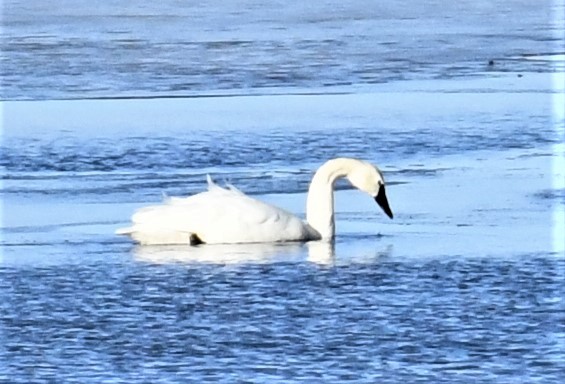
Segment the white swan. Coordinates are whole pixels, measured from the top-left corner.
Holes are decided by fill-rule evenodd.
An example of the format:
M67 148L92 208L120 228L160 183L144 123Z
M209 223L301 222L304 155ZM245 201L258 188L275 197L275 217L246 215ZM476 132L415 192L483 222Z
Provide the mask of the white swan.
M310 184L307 200L307 218L306 222L287 211L252 198L232 186L227 189L219 187L208 177L208 191L184 198L168 198L163 204L140 209L132 216L133 226L115 231L117 234L130 236L139 243L148 245L165 244L185 244L258 243L291 241L332 240L335 232L333 187L336 179L345 177L358 189L372 196L387 215L393 217L385 192L385 183L381 171L376 167L364 161L350 158L337 158L328 161L317 170Z

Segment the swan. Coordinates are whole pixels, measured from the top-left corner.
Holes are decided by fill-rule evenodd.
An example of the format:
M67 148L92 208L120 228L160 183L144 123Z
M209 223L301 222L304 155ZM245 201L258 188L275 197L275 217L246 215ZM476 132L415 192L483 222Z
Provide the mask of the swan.
M133 240L145 245L186 244L190 245L209 244L263 243L318 240L329 241L333 240L335 233L333 188L337 179L346 177L353 186L373 197L388 217L393 218L385 191L385 183L381 170L366 161L350 158L336 158L326 162L316 171L310 184L307 198L306 221L282 209L248 196L233 186L223 188L214 183L208 174L208 190L188 197L168 197L163 204L145 207L136 211L132 217L133 226L116 230L118 235L129 235Z

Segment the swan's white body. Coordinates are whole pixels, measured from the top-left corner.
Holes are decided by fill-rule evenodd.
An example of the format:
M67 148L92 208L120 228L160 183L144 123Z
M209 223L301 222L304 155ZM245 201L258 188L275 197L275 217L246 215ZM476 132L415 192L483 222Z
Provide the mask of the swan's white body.
M354 186L382 200L377 200L388 215L392 217L384 191L384 182L381 172L370 164L357 159L339 158L327 162L317 171L310 185L307 202L307 222L285 210L250 197L231 186L227 189L219 187L208 176L208 191L184 198L168 198L163 204L142 208L132 216L133 226L119 230L115 233L129 235L141 244L189 244L256 243L293 241L332 240L334 235L333 185L338 178L347 177ZM386 209L383 205L383 197L386 204Z

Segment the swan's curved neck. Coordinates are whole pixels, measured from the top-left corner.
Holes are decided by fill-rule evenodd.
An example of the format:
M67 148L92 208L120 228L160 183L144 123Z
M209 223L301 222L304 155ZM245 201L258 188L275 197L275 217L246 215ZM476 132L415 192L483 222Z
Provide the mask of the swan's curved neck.
M333 188L335 181L340 178L347 176L359 161L354 159L344 158L338 158L326 162L317 170L311 182L308 193L306 210L308 214L306 218L309 225L319 233L322 239L327 240L333 239L335 232Z

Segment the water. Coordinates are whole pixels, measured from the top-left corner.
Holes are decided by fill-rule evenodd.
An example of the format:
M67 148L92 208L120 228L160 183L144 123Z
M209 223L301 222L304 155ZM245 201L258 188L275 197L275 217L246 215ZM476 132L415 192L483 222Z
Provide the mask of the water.
M302 263L251 264L240 268L204 265L146 265L138 263L112 263L103 269L96 264L62 265L55 268L28 268L3 272L2 289L7 294L2 307L11 309L3 318L4 333L3 355L9 357L8 370L3 373L12 382L24 382L32 378L58 381L179 382L184 380L222 382L244 381L285 382L323 381L328 382L396 382L403 380L418 382L513 382L517 380L554 382L563 377L562 356L562 287L558 282L558 260L528 256L507 260L428 260L408 263L387 258L364 264L352 264L336 268L322 268Z
M488 62L495 59L497 71L551 70L552 62L544 60L526 63L519 58L526 54L559 53L563 51L559 20L552 16L562 14L562 3L545 0L532 4L524 0L500 1L468 1L446 4L442 1L412 2L405 4L359 0L347 5L341 1L329 0L312 4L301 1L235 1L181 2L170 0L154 4L144 1L124 7L114 1L104 1L94 7L89 1L57 0L57 6L47 6L40 1L5 0L3 10L2 57L2 98L18 99L215 94L242 94L272 92L273 88L287 92L292 89L322 89L376 84L394 80L469 76L488 69Z
M0 151L2 219L0 277L0 383L47 382L340 382L559 383L565 380L564 241L565 204L563 88L563 3L518 1L378 3L232 2L181 3L173 1L128 5L57 1L57 7L33 1L5 1L2 12L2 139ZM386 219L372 200L338 182L336 197L337 238L335 243L181 247L139 247L114 234L138 207L162 200L162 195L188 195L202 190L206 174L303 216L306 189L313 172L325 159L337 156L362 157L380 166L389 185L387 191L395 220Z

